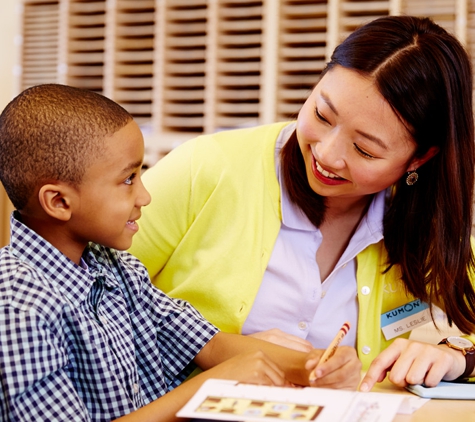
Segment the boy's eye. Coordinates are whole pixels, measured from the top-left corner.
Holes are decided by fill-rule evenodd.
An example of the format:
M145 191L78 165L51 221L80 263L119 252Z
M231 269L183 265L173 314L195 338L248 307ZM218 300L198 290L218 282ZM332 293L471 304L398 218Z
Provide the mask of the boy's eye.
M354 147L359 154L366 158L372 159L375 158L375 157L367 153L363 150L356 144L352 144L354 145Z
M132 185L133 183L133 179L135 178L136 174L137 173L135 173L131 174L127 179L125 179L124 183L128 185Z

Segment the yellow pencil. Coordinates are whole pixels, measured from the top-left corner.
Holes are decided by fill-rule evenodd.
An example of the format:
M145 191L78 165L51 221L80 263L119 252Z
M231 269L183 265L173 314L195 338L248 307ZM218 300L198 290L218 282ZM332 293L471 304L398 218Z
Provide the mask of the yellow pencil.
M314 381L316 378L315 372L319 365L325 362L332 357L340 343L345 336L348 332L350 328L349 322L345 322L323 354L320 359L318 363L316 369L311 372L309 377L309 381Z

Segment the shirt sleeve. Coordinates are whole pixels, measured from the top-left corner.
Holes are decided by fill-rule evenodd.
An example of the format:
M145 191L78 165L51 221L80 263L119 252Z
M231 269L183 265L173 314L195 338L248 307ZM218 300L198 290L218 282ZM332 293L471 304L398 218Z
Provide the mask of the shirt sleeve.
M0 375L1 379L0 420L23 421L28 422L35 421L56 421L63 420L86 421L90 420L87 410L67 375L64 369L68 362L68 358L61 344L61 336L53 326L31 310L18 309L9 305L0 306Z
M175 310L168 318L163 318L158 325L158 341L162 349L162 360L165 370L165 375L169 381L169 385L174 387L183 381L196 367L193 361L196 356L219 330L202 316L192 305L183 300L170 298L158 289L152 286L156 296L156 303L166 303L165 308L172 306Z
M196 367L193 361L196 356L219 330L202 316L193 306L186 301L169 297L159 289L151 284L145 267L134 257L129 254L124 254L123 258L134 267L135 273L140 279L140 292L135 299L136 310L132 314L132 322L138 331L136 335L137 343L137 360L140 367L154 367L152 361L161 363L156 367L164 375L165 389L169 391L185 380ZM146 383L154 381L150 379L145 381L148 377L145 373L141 379Z

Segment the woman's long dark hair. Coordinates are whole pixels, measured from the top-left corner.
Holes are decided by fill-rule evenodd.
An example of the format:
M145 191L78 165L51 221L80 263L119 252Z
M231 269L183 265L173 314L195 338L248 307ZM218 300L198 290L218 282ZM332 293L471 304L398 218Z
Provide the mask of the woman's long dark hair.
M337 65L373 78L380 92L408 129L417 145L415 156L421 158L433 145L440 150L437 154L417 170L420 178L414 186L408 186L403 178L394 185L394 193L384 218L384 242L389 255L388 269L395 265L400 267L407 291L428 303L443 304L450 323L454 322L461 331L471 334L475 327L475 292L469 276L471 272L475 276L474 259L470 242L472 218L475 158L472 101L472 73L470 61L464 49L456 39L429 19L404 16L390 16L377 19L358 29L336 48L324 72L328 72ZM284 177L291 196L317 227L324 218L324 200L312 191L307 180L302 156L294 133L282 150Z

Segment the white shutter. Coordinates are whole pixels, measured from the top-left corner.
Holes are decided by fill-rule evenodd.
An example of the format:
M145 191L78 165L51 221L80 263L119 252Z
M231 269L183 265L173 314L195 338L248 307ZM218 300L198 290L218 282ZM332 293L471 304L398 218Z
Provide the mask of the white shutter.
M74 86L103 93L103 83L105 47L105 0L84 2L79 0L62 1L62 22L60 38L67 41L61 52L67 51L62 56L60 72L64 83Z
M21 73L19 74L20 82L17 86L22 90L34 85L45 83L58 83L59 45L59 39L60 35L59 26L59 1L29 1L23 5L22 24L22 31L21 35L22 43L20 58L21 56L21 61L20 65Z
M23 7L21 36L22 41L17 88L22 89L41 83L54 82L64 83L101 92L124 106L142 127L146 139L148 164L152 164L176 144L197 135L223 129L268 123L295 118L303 102L315 84L333 48L358 26L379 16L398 13L429 16L460 38L475 58L475 0L236 0L21 0Z

